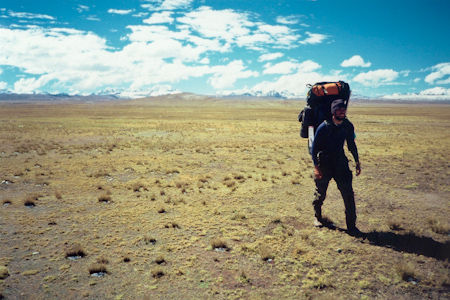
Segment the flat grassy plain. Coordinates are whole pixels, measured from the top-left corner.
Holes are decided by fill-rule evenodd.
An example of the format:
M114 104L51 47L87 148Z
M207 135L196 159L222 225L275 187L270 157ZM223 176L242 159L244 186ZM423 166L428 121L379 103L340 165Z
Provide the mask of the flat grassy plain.
M357 225L363 233L361 237L351 237L345 231L344 205L333 181L330 186L323 212L339 226L336 230L313 227L312 201L314 189L311 160L307 152L307 141L300 138L297 116L305 103L301 101L258 101L209 99L199 96L185 94L156 98L106 103L0 104L0 298L11 299L349 299L450 299L450 105L399 104L350 102L348 116L355 126L363 173L354 179L358 218Z

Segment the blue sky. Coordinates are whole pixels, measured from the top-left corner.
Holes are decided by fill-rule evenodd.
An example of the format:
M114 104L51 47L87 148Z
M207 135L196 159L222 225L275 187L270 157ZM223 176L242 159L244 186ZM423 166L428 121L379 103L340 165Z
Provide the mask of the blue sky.
M319 0L315 1L287 0L256 1L252 0L138 0L134 1L114 0L107 1L45 0L0 0L0 88L19 93L52 92L91 94L108 89L121 90L124 95L136 91L153 91L157 93L172 90L202 94L220 94L276 91L291 97L305 96L307 85L320 81L344 80L350 83L353 93L372 97L385 95L413 93L450 95L450 2L434 0L423 1Z

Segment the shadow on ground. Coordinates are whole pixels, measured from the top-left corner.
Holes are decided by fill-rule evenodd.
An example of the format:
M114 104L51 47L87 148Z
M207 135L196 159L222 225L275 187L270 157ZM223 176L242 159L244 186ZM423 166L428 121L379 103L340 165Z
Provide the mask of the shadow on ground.
M397 251L411 253L441 260L450 259L450 242L442 243L434 240L428 237L418 236L413 233L399 234L392 232L385 232L373 231L368 233L361 233L360 237L374 245L384 247L391 248Z

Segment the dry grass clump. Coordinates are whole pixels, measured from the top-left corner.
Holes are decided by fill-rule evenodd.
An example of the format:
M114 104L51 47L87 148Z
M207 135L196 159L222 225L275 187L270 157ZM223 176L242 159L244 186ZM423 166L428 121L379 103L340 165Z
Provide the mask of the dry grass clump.
M223 181L223 184L228 187L230 188L236 185L236 182L232 180L225 180L227 181Z
M443 274L439 274L441 275L437 276L436 281L438 284L439 285L446 288L450 288L450 272Z
M308 252L308 251L304 246L297 244L294 247L293 251L293 255L296 256L304 254Z
M388 225L391 230L397 231L402 229L402 225L399 221L391 219L389 220L388 221Z
M440 222L435 219L429 218L427 221L432 231L438 234L446 234L450 233L450 225Z
M83 248L80 244L74 244L74 245L65 251L65 256L66 258L73 257L85 257L86 255L86 253Z
M179 226L178 222L174 221L171 222L164 225L164 228L180 228L180 224Z
M88 269L90 275L95 274L99 274L97 273L103 274L107 274L108 272L106 265L102 264L96 264L92 266Z
M310 235L308 232L302 231L300 234L300 236L303 241L307 241L309 239Z
M231 218L232 220L239 221L245 220L247 218L245 213L241 212L238 212L234 214Z
M210 241L210 244L213 250L214 249L229 250L229 248L226 240L222 238L218 237L214 238Z
M109 260L103 256L98 258L97 259L96 261L98 263L96 264L105 265L109 263Z
M282 220L280 216L276 216L272 218L271 223L274 224L281 224L282 222Z
M285 177L286 176L290 176L291 174L291 173L287 171L283 171L282 170L281 175Z
M180 172L178 168L170 168L166 169L165 173L168 175L173 174L179 174Z
M9 199L4 199L2 202L3 205L6 206L13 204L11 203L13 202Z
M141 190L141 189L145 191L147 190L147 187L143 184L140 182L136 182L138 183L134 183L131 188L134 192L140 192Z
M267 261L272 261L275 257L275 256L270 246L264 244L262 245L261 245L259 249L259 253L261 257L262 260Z
M111 196L106 193L103 194L98 197L98 201L104 203L108 203L112 201L112 200Z
M10 276L10 274L8 268L3 266L0 266L0 280L3 280Z
M175 205L182 204L186 204L186 200L183 198L174 198L176 199L172 200L172 204Z
M30 201L35 202L33 201L38 201L40 197L44 196L43 195L36 193L35 193L28 195L25 199L25 201Z
M156 278L160 278L165 275L165 270L163 268L159 267L155 268L155 269L151 271L152 277Z
M204 176L201 177L197 180L202 183L207 183L208 181L208 177Z
M400 276L402 280L407 281L417 281L418 276L417 275L415 269L410 263L400 262L394 266L395 268L396 273Z
M36 205L35 199L34 201L32 198L28 198L26 199L25 199L23 203L24 203L24 206L29 207L35 207Z
M182 189L187 187L189 184L184 181L178 181L180 182L176 182L175 187L176 185L176 188Z
M240 174L234 174L233 177L234 179L240 181L238 182L243 183L245 180L245 175L243 174L238 173Z
M238 279L240 282L246 284L246 283L250 283L251 280L250 279L246 273L244 272L246 271L242 271Z
M293 178L291 181L292 184L295 185L300 185L300 179L298 178Z
M155 262L156 264L160 265L166 262L164 255L160 254L156 257Z
M143 241L144 239L145 244L152 244L152 245L156 244L156 239L153 237L148 236L144 236Z

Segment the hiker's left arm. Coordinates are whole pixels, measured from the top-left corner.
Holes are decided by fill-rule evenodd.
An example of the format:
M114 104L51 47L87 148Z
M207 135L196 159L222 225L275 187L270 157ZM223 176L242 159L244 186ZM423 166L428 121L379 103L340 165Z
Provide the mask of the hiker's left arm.
M359 160L359 157L357 147L355 141L355 137L354 128L353 124L350 123L350 130L348 130L347 143L348 149L352 154L354 158L356 165L356 176L359 176L361 172L361 164Z

